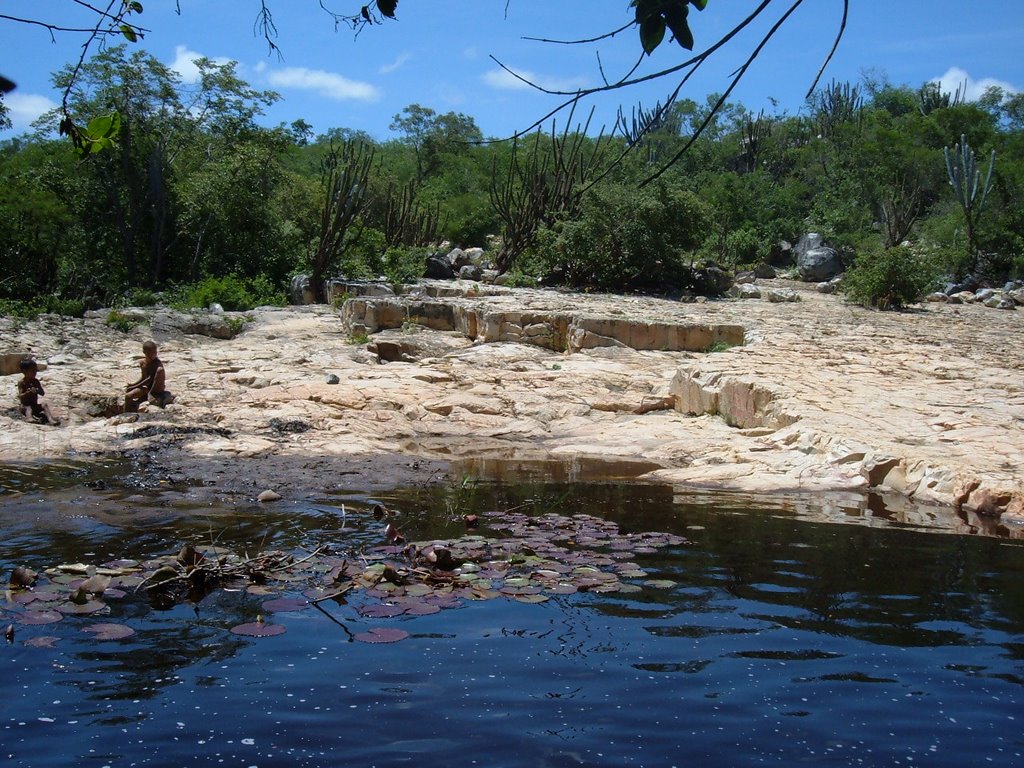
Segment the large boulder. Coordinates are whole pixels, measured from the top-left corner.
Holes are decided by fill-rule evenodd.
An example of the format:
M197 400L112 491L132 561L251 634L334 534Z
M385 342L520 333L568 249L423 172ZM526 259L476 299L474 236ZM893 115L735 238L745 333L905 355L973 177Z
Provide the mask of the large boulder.
M450 280L455 278L455 273L450 260L447 255L439 254L434 254L427 258L425 273L425 277L429 279L435 279Z
M843 271L843 264L839 254L835 249L825 245L820 234L816 233L809 233L800 239L795 249L796 253L796 262L800 278L804 281L817 283L829 280Z

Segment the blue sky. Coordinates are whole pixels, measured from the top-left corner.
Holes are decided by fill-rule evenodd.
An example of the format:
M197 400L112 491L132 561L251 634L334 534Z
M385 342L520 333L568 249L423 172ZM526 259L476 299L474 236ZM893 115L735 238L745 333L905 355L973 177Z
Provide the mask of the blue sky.
M399 0L398 20L367 29L356 39L348 28L336 29L315 0L266 0L274 14L283 60L270 53L264 40L253 32L260 0L145 0L140 24L150 30L138 45L179 71L186 81L193 75L190 60L199 55L238 62L238 73L254 87L276 91L283 97L262 120L269 126L304 118L319 134L331 127L361 129L380 139L389 138L392 118L409 104L469 114L488 136L501 137L526 128L560 103L558 98L535 92L501 70L491 56L532 81L560 91L600 85L603 71L610 80L628 71L641 52L634 29L598 45L558 45L522 39L529 36L576 40L609 31L628 21L626 0ZM949 90L966 81L969 96L975 97L990 83L1014 92L1024 88L1024 0L852 0L845 38L822 80L858 81L867 70L915 87L929 80L942 80ZM839 27L842 0L805 0L752 66L732 97L754 111L797 113ZM84 35L57 32L55 43L44 29L0 19L0 73L19 84L5 99L16 125L12 135L27 129L32 119L61 100L49 83L51 73L78 56ZM740 65L770 25L790 7L792 0L773 0L763 22L718 52L682 92L697 101L728 86L730 73ZM698 50L714 42L757 5L754 0L710 0L706 11L690 13ZM645 86L603 95L585 103L596 108L593 125L611 125L620 104L627 115L638 102L651 107L679 82L671 77ZM80 21L70 0L0 0L0 14L64 23ZM686 52L668 40L641 65L640 74L679 64ZM336 11L357 11L361 0L325 0Z

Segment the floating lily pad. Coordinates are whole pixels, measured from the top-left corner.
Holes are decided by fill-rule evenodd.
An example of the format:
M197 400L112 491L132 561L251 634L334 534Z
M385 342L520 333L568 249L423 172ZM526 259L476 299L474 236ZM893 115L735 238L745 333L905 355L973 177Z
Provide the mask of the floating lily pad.
M388 618L402 615L405 611L404 607L392 604L384 603L382 604L369 604L361 606L357 609L361 616L371 618Z
M92 633L96 640L106 641L123 639L131 636L135 634L135 630L126 625L114 623L99 623L84 627L81 631Z
M285 626L278 624L274 624L259 622L253 622L234 626L229 631L234 634L253 637L266 637L280 635L286 632Z
M266 601L262 605L262 609L269 612L291 612L303 610L309 606L309 602L303 599L284 597Z
M55 606L57 611L65 614L82 615L87 615L99 612L107 607L106 604L98 600L88 600L84 603L66 602Z
M541 594L521 594L514 597L515 600L522 603L535 604L546 602L550 599L546 596Z
M416 616L422 616L429 615L440 612L442 609L439 605L423 602L408 604L404 610L405 615Z
M57 611L45 610L43 611L28 611L17 616L17 620L19 624L28 625L43 625L57 622L63 620L63 614Z
M391 643L400 641L409 637L409 632L395 628L372 628L366 632L358 633L353 636L355 640L366 643Z
M41 636L27 639L24 643L25 646L41 648L54 648L59 639L57 636Z

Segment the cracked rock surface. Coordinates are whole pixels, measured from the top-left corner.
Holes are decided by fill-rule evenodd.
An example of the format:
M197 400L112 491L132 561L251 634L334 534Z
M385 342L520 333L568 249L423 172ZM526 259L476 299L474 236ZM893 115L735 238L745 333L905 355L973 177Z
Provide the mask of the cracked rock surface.
M254 492L271 487L284 494L341 487L357 478L364 487L431 481L458 459L577 456L650 462L660 467L643 478L680 487L791 495L812 500L873 490L960 513L951 523L977 515L1015 529L1024 519L1024 315L980 306L931 303L904 313L882 313L854 306L803 284L775 280L772 287L794 292L800 301L728 300L691 303L645 298L506 288L486 296L473 289L430 298L358 297L341 310L318 305L260 309L236 316L249 321L234 339L196 334L197 324L174 324L160 311L132 310L140 324L127 333L106 326L104 312L82 320L45 316L29 322L0 317L0 362L29 353L47 365L39 375L62 427L24 423L14 406L17 374L0 376L0 460L7 462L60 459L128 451L143 452L163 472L215 482L221 487ZM156 339L176 402L165 409L113 416L125 384L137 376L142 340Z

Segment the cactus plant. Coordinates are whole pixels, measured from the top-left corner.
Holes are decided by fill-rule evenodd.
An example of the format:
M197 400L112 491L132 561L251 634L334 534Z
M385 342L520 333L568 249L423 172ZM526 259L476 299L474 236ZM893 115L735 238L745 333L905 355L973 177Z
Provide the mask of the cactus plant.
M976 227L991 185L996 153L992 150L984 184L981 183L981 171L978 167L974 150L968 143L965 135L961 135L960 143L954 146L953 151L945 146L944 153L949 182L965 215L969 253L969 271L973 271L977 263L978 253L976 237Z

